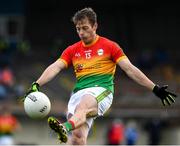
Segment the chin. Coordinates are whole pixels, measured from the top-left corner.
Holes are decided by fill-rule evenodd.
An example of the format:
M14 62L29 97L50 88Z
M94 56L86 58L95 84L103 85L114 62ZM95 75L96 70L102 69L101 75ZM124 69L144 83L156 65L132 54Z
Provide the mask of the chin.
M90 43L89 42L89 41L86 40L88 39L80 39L86 44Z
M84 41L85 44L90 44L90 42L88 41Z
M92 40L86 39L87 40L83 40L85 44L91 44L92 42Z

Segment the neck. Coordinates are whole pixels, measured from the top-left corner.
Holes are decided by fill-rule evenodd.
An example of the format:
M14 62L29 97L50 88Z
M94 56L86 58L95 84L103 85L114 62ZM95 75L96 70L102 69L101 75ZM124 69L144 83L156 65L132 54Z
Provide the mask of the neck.
M84 47L89 47L96 43L99 38L100 37L96 34L94 38L90 43L86 43L86 44L83 42L82 42Z
M83 42L85 45L89 45L93 43L97 38L97 34L96 34L91 38L93 39L89 42Z

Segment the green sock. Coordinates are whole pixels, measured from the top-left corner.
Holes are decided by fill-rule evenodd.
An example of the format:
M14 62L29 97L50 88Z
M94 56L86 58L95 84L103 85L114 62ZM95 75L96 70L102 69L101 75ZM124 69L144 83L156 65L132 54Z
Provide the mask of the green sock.
M72 130L73 130L73 126L71 122L68 121L64 123L63 124L68 132Z

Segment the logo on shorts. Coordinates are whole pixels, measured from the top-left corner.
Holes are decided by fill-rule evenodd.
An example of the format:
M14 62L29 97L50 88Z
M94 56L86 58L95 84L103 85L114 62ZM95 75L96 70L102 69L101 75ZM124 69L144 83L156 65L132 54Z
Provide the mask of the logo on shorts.
M103 49L99 49L97 52L97 53L99 56L103 55L104 51Z

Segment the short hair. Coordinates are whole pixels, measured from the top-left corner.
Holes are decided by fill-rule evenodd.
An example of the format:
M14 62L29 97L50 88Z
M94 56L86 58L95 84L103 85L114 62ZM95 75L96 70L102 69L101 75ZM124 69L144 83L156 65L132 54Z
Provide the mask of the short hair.
M76 12L72 18L73 23L76 25L78 22L79 21L80 21L87 18L91 24L93 26L97 21L97 16L95 12L92 8L88 7L89 8L85 8L80 10Z

